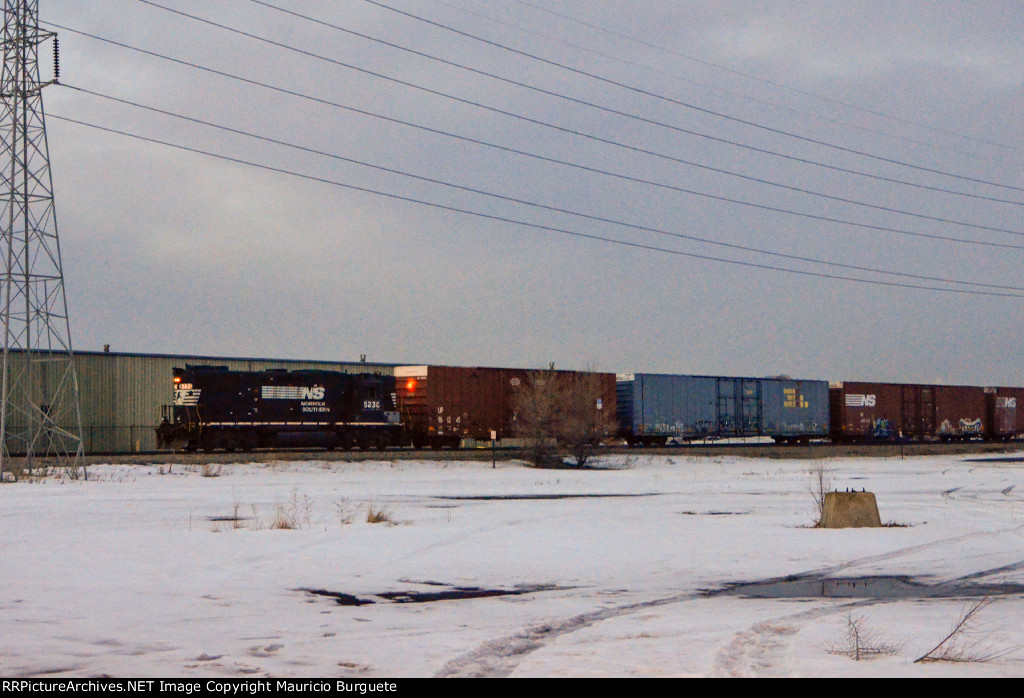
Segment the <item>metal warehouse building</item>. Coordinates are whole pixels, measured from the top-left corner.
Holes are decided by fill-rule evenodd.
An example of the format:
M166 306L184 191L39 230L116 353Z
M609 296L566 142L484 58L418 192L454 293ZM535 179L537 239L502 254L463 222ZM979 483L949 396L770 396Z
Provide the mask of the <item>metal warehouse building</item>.
M369 373L394 374L394 364L380 364L360 362L337 362L181 355L162 355L106 352L75 352L75 361L79 384L84 447L86 453L125 453L156 450L155 428L159 424L162 407L172 403L172 369L188 364L225 366L233 370L263 371L269 369L301 370L306 369L330 370L353 373Z

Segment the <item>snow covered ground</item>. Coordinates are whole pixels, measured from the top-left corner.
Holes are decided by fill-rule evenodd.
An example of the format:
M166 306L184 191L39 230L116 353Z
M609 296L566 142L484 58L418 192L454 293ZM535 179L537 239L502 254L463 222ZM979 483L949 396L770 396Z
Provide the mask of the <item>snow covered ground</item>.
M1011 585L1024 583L1024 462L974 462L962 456L827 461L838 487L876 492L882 520L903 525L875 529L816 530L810 461L686 457L614 457L592 471L537 471L518 464L415 462L228 464L205 470L198 466L92 466L88 481L55 479L0 485L0 676L220 677L405 676L1024 676L1024 595ZM789 575L829 578L899 576L932 586L866 598L755 598L715 592L731 585ZM973 634L959 636L959 652L1000 654L989 662L913 663L945 637L985 584L994 601L979 611ZM851 622L861 630L863 648L890 650L867 662L848 657ZM930 596L939 583L948 583L967 596ZM368 523L371 509L391 521ZM280 518L296 528L274 528Z

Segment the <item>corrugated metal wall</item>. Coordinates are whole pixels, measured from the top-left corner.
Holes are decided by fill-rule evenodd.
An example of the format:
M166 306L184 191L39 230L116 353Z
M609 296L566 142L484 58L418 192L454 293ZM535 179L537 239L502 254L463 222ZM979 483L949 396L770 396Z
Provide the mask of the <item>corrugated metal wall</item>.
M354 373L372 373L393 374L394 365L354 362L334 362L178 355L155 355L95 352L75 352L75 361L79 384L84 446L86 453L123 453L156 450L155 427L159 424L162 406L171 404L172 395L172 369L187 364L223 365L235 370L261 371L269 368L331 370Z
M61 428L75 423L72 381L66 354L37 349L29 355L21 351L11 351L6 354L8 372L4 384L10 398L4 415L7 440L6 451L12 454L24 453L29 448L29 439L33 440L33 449L37 452L73 453L78 447L77 437L64 438ZM41 411L45 411L58 429L41 426Z

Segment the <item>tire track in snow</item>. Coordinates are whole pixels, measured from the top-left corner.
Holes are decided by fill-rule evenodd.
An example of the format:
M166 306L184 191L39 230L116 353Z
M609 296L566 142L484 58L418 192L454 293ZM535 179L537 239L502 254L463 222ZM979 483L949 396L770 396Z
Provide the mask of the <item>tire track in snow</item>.
M711 677L755 678L786 677L790 675L786 669L786 652L794 636L807 625L824 617L845 611L850 608L875 604L879 601L869 600L835 606L821 607L755 623L746 630L734 635L730 643L720 650L713 665Z
M1001 489L983 490L978 489L968 490L958 487L941 492L941 496L947 500L977 504L1002 503L1019 503L1024 502L1024 494L1014 491L1017 485L1010 485Z
M501 678L510 676L524 657L542 648L557 638L591 626L608 619L629 614L646 609L699 599L703 595L700 591L644 602L638 602L578 615L562 620L536 624L512 635L485 642L476 649L447 662L434 677L438 678L467 677L492 677Z
M793 637L804 627L813 621L852 608L889 602L889 599L868 599L846 604L813 609L790 615L759 621L745 631L736 634L730 643L720 651L715 661L713 677L782 677L788 675L785 670L785 653ZM1024 526L1018 525L995 531L977 532L899 549L885 553L855 559L786 577L793 579L809 576L832 575L866 564L895 559L933 548L1009 533L1020 535ZM997 568L984 570L958 578L963 581L1024 568L1024 561L1019 561Z
M706 598L707 592L699 591L643 602L638 602L578 615L565 619L536 624L511 635L485 642L476 649L449 661L436 673L434 677L508 677L526 656L544 647L557 638L589 627L608 619L626 615L645 609ZM788 645L782 641L797 633L799 627L789 632L785 623L775 627L775 620L759 622L733 640L735 659L730 665L728 655L724 653L721 665L715 667L726 675L734 675L746 669L739 663L745 655L751 658L746 666L764 667L773 666L770 661L778 659L778 651ZM1024 524L995 531L977 532L899 549L885 553L863 557L787 576L793 578L834 574L865 564L895 559L933 548L1008 533L1020 533ZM835 606L783 617L799 619L807 616L807 621L836 612ZM853 605L879 603L883 600L860 601Z
M796 577L815 575L826 575L839 573L866 564L892 560L934 548L1007 534L1020 534L1024 529L1024 523L993 531L980 531L912 546L874 555L854 559L789 576Z

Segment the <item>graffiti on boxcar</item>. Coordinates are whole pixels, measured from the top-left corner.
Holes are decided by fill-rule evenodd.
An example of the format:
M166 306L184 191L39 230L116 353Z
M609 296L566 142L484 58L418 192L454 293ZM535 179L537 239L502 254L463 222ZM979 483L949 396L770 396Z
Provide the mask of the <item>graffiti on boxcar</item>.
M983 428L983 423L981 418L972 419L960 418L955 426L949 419L943 420L939 428L938 435L948 437L963 437L980 436Z
M893 424L890 420L883 418L879 418L871 421L871 427L870 431L872 438L883 440L893 438L896 432Z

